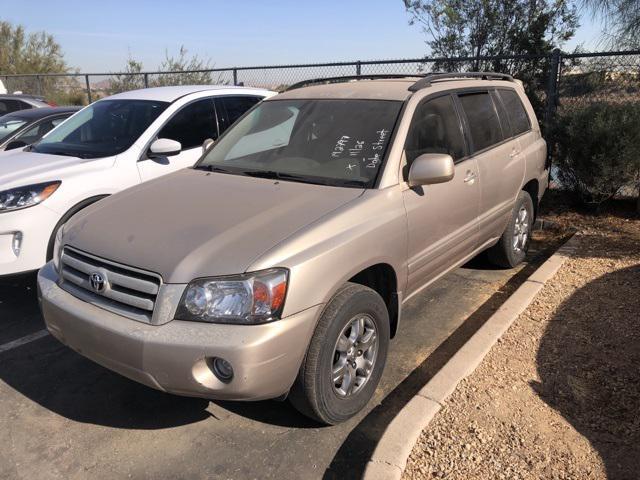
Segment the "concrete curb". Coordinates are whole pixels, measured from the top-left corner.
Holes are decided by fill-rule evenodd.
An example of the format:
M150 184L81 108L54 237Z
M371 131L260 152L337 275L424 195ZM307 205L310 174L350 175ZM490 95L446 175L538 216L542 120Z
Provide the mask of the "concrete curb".
M474 371L490 350L516 319L529 305L547 281L553 277L565 261L574 253L578 241L578 236L573 236L536 270L505 302L445 365L403 408L388 426L378 443L365 469L363 480L400 479L406 467L407 460L421 433L428 425L460 382Z

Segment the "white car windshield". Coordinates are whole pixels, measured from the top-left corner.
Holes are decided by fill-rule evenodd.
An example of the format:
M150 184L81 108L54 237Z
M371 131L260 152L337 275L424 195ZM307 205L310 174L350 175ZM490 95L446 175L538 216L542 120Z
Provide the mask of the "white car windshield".
M217 172L348 187L369 187L373 186L384 159L391 136L403 102L381 100L323 99L319 100L274 100L264 102L250 112L230 129L195 167Z
M149 126L168 106L168 102L138 100L101 100L91 105L79 112L42 139L31 148L32 152L60 155L76 156L82 158L95 158L106 157L119 154L128 149Z

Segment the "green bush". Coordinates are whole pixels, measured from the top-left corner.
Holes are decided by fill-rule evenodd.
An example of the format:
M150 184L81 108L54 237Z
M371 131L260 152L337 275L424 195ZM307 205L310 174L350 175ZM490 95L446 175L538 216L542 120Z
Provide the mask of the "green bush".
M597 207L626 188L635 189L640 185L640 103L623 104L595 103L584 107L558 113L552 135L555 146L555 174L562 187L577 194L585 204Z

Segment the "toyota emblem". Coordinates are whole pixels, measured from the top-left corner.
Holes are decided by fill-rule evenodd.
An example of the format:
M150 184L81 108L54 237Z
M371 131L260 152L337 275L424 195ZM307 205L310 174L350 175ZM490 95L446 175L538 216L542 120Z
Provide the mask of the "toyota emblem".
M107 281L104 275L98 272L96 272L91 274L89 278L91 287L96 293L100 293L104 291L107 283Z

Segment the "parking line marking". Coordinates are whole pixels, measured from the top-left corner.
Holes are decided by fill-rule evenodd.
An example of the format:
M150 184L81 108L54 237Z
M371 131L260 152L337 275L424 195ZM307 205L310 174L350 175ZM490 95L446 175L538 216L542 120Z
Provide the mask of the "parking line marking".
M0 353L8 351L23 345L39 339L49 335L48 330L44 329L25 336L13 341L0 345Z

